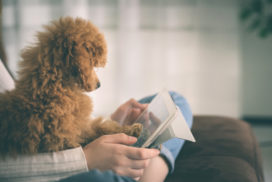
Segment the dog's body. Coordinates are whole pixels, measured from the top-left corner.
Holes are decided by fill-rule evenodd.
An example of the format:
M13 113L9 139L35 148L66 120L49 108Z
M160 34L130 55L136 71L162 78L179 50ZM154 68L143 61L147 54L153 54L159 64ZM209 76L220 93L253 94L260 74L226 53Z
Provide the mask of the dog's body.
M82 92L85 91L91 91L97 88L100 84L93 67L103 67L106 63L106 44L103 35L89 22L81 19L63 18L46 27L47 31L38 34L38 41L36 45L25 50L22 55L21 70L14 90L0 94L0 154L3 156L7 154L15 155L18 154L27 154L56 151L79 146L87 143L104 134L110 134L123 132L130 135L138 136L142 128L139 124L121 127L116 121L107 121L102 123L102 117L94 120L90 118L92 110L92 104L90 98Z

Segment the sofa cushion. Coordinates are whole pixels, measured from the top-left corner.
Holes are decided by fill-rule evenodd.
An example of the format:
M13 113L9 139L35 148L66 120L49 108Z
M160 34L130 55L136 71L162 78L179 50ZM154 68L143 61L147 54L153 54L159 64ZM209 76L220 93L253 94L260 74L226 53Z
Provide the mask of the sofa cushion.
M192 182L206 181L211 182L263 182L263 173L262 169L260 151L254 135L250 127L246 122L228 117L208 116L195 116L192 131L197 141L196 143L186 142L176 161L174 173L169 176L166 181L171 182L179 181Z

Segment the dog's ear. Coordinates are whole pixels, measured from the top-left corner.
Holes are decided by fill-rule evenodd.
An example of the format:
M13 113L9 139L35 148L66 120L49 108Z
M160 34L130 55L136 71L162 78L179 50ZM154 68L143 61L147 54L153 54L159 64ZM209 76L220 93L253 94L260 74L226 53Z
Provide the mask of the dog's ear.
M67 56L66 60L70 60L68 61L71 62L72 68L71 66L71 71L72 75L75 79L80 88L84 89L86 91L91 91L95 89L96 81L97 80L96 76L94 76L93 72L94 72L92 63L91 62L87 53L87 51L82 50L80 47L76 46L73 49L73 53L68 55Z
M70 44L72 47L68 49L65 60L65 64L69 64L72 65L71 70L72 75L78 80L78 85L86 91L91 91L96 89L99 85L99 81L96 74L94 70L94 67L103 67L106 63L106 48L104 39L102 39L103 37L99 39L99 34L96 39L91 41L86 41L81 44L76 43Z
M97 35L96 39L92 41L88 41L84 42L83 46L86 51L87 51L93 66L96 67L104 67L106 63L107 48L106 45L103 35L99 34L100 35Z

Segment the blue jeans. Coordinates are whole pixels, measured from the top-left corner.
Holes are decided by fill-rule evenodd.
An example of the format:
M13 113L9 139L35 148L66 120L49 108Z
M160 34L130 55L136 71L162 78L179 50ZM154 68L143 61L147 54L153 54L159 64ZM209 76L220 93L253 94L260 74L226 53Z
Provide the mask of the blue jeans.
M61 182L68 182L83 181L90 180L88 181L105 182L103 181L112 182L134 182L136 181L128 177L119 176L111 171L108 171L102 172L98 170L91 170L91 171L73 176L65 179L61 180ZM177 157L184 143L184 140L183 140L175 138L170 140L169 140L163 144L160 155L165 159L168 164L170 173L174 171L174 166L175 160ZM184 97L175 92L169 91L171 92L169 92L175 104L178 106L182 113L188 125L191 127L193 122L192 113L190 108L189 105ZM139 101L141 103L150 103L152 100L156 95L152 95L154 96L149 96L144 98Z

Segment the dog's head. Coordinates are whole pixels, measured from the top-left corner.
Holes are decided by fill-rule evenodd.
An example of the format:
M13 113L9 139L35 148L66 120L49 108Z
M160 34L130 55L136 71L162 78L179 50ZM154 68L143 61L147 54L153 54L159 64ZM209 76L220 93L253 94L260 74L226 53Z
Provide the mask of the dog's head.
M103 67L106 63L107 50L106 46L106 42L103 35L99 31L91 22L80 18L65 17L53 22L49 25L45 27L46 31L38 33L38 43L33 47L27 49L23 52L22 56L25 61L30 60L27 64L33 64L40 68L40 73L36 74L44 75L44 79L59 80L63 86L77 87L86 91L91 91L99 87L100 83L94 69L96 67Z

